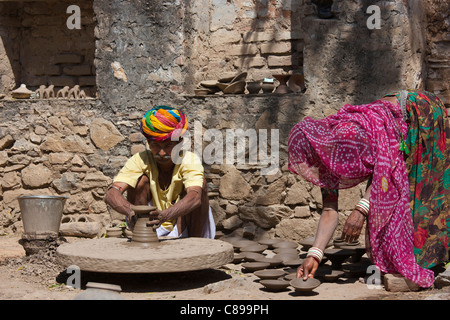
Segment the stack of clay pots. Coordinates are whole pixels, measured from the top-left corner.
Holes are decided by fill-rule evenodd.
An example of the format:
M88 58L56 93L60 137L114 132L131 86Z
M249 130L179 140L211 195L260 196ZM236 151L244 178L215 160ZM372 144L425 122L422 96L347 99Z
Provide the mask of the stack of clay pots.
M213 94L219 92L226 94L243 94L245 90L246 84L245 80L247 76L247 72L242 72L216 80L209 80L200 82L197 88L194 90L196 95L202 95Z

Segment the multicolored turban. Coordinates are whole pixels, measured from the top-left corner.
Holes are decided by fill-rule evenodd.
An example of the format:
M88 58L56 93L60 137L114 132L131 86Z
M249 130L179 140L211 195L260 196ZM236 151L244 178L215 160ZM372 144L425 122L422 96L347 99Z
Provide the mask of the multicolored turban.
M167 106L156 106L146 112L140 123L140 130L146 138L153 141L177 140L188 130L188 122L186 117L183 112L175 108Z

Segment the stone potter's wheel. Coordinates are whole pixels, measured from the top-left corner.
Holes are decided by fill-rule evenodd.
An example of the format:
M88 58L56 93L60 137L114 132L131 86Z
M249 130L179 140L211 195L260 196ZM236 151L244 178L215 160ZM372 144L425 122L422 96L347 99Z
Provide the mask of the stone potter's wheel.
M145 212L140 212L135 207L134 209L138 218L136 223L131 241L126 238L105 238L82 240L62 245L57 248L56 255L59 263L65 267L76 265L82 270L86 271L116 273L163 273L199 270L218 267L233 261L234 249L232 245L224 241L202 238L167 238L159 241L152 227L147 227L146 224L149 220L149 214L154 208Z

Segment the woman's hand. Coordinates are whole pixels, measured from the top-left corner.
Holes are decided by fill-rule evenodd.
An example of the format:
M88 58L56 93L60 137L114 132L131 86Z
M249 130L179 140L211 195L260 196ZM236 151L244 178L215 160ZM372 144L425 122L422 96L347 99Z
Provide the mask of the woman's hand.
M341 239L346 242L350 243L357 240L359 238L363 225L364 225L365 217L362 212L356 209L354 209L346 221L343 229Z
M303 278L303 280L307 280L307 278L313 278L315 273L318 268L319 264L318 262L315 258L311 257L307 257L304 261L303 264L298 267L296 277L299 278Z

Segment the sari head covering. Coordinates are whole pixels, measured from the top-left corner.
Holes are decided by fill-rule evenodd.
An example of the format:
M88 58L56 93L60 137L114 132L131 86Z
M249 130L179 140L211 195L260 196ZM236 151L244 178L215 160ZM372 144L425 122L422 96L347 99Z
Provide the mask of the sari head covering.
M162 141L169 140L176 141L188 130L188 122L186 117L183 112L175 108L167 106L156 106L146 112L140 123L140 130L147 139L153 141Z
M353 187L372 176L372 185L370 197L371 207L367 225L368 235L366 242L366 249L373 262L383 273L398 273L422 287L430 287L434 280L433 272L420 267L415 260L413 249L413 226L409 203L409 183L403 153L399 149L402 136L406 137L407 125L403 120L400 107L387 101L379 100L367 105L345 105L335 114L320 120L306 118L292 128L289 138L289 169L314 184L326 189L343 189Z

